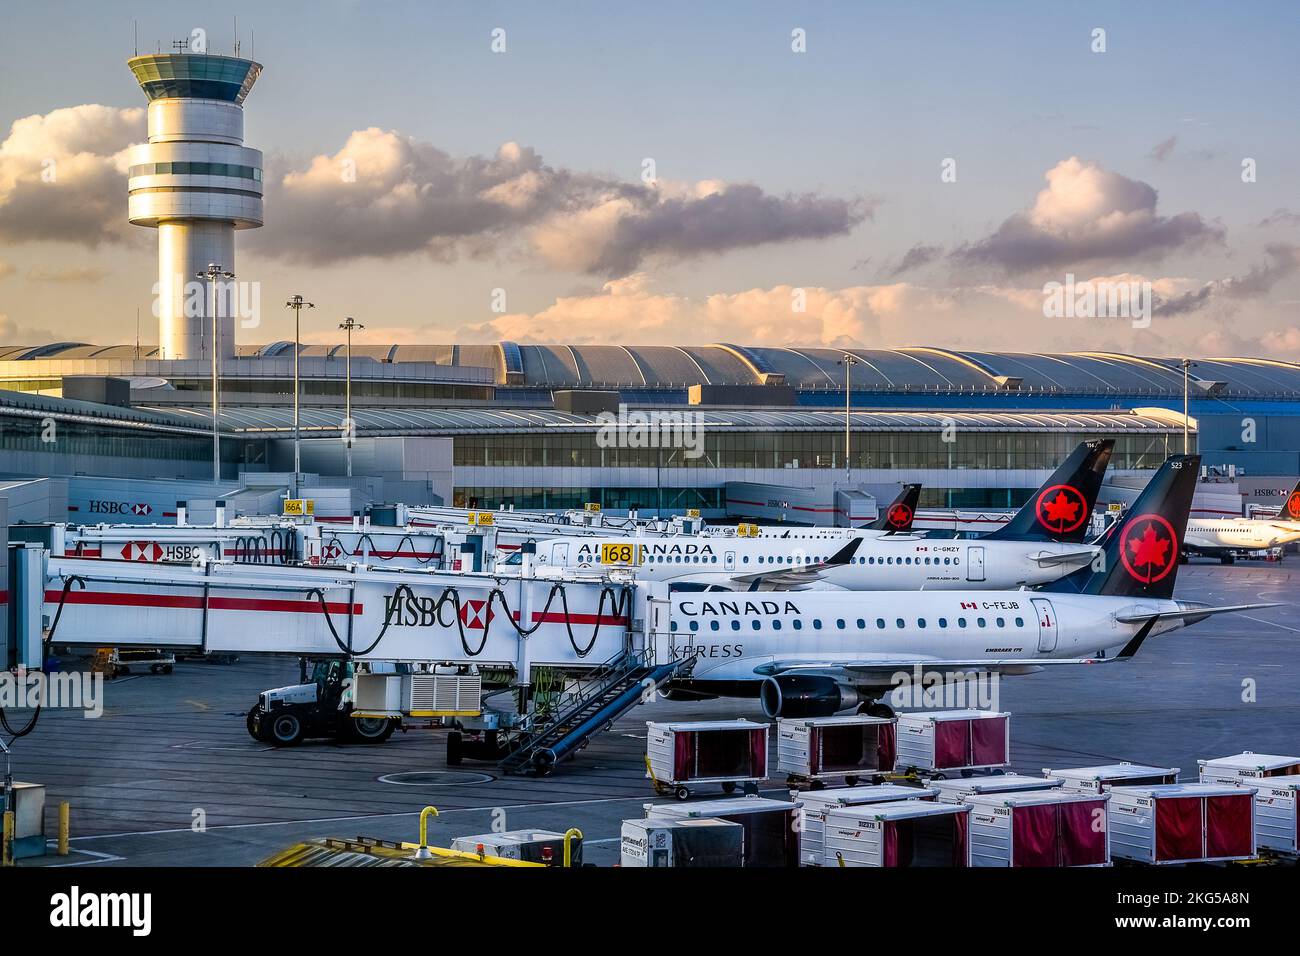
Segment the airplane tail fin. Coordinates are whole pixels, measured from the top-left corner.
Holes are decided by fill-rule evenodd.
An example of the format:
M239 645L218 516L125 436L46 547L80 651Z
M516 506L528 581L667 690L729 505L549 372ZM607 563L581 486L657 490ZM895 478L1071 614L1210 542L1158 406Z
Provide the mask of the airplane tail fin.
M1113 439L1087 441L1080 443L1040 489L1012 518L1007 524L986 536L991 539L1065 542L1078 543L1084 540L1089 522L1114 445Z
M1291 521L1300 521L1300 482L1299 480L1291 492L1279 512L1279 518Z
M921 488L919 483L904 484L900 493L889 506L882 510L877 519L863 526L866 529L881 530L893 533L899 533L911 530Z
M1125 515L1108 530L1101 540L1102 554L1096 562L1042 588L1044 591L1172 599L1183 538L1199 474L1200 456L1175 455L1166 460Z

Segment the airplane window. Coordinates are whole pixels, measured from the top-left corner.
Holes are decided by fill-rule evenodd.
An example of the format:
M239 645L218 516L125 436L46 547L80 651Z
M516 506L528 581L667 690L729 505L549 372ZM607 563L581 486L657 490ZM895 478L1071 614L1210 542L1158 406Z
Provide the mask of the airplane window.
M761 622L757 619L755 619L751 622L753 630L757 631L761 629Z
M977 619L977 625L982 628L986 626L986 622L984 618L981 617Z
M918 620L918 624L919 628L923 629L927 626L926 619L922 618Z
M812 621L814 629L820 630L822 627L822 623L820 619L814 617L813 622Z
M899 617L896 621L897 628L901 629L905 628L905 620Z
M731 626L733 631L740 631L740 624L739 620L731 620Z
M964 629L967 625L967 621L963 616L958 619L958 626Z
M875 563L875 557L871 557L867 559L867 563L870 564L874 565Z
M1018 616L1015 620L1017 627L1024 627L1024 619Z
M712 563L716 563L717 561L717 556L715 555L710 557L711 564Z
M938 626L941 628L947 628L948 624L947 623L947 619L942 617L938 619Z
M930 557L926 557L923 562L928 566L931 562Z
M953 564L955 565L959 565L960 563L960 559L958 558L954 558L953 560Z
M692 620L690 623L690 629L693 631L698 631L699 627L699 622L696 620Z
M886 621L882 618L878 618L876 622L878 629L884 629L886 626Z
M951 563L951 559L949 558L945 558L944 560L944 564L946 565L950 565Z
M773 620L772 625L773 630L780 630L782 627L782 621L778 619L779 620Z
M720 630L720 625L718 621L715 620L710 622L711 630L716 631Z
M1001 617L996 618L996 623L998 627L1005 627L1005 619Z
M749 558L748 556L744 556L741 562L746 564L749 563Z
M837 619L837 627L842 630L845 629L845 623L844 619Z
M674 620L670 622L670 630L674 632L678 630L678 621Z
M865 629L866 623L864 619L857 619L857 625L858 629Z
M795 619L792 623L795 630L802 630L802 619Z

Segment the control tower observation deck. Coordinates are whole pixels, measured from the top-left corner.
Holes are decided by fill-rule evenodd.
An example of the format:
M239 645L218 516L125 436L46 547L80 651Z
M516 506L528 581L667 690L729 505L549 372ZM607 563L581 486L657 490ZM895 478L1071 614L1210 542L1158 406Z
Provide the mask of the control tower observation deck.
M148 100L148 143L131 148L129 176L129 222L159 230L159 357L166 359L211 359L212 299L198 275L213 262L234 273L234 231L263 225L262 152L243 146L244 120L243 103L263 67L252 60L211 54L176 53L135 56L127 61ZM218 297L217 355L223 358L235 355L234 318Z

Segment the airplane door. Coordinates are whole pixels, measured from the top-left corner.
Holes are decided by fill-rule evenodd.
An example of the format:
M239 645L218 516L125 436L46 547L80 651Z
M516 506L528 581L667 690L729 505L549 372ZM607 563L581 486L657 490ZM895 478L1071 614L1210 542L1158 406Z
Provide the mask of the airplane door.
M552 565L562 567L567 567L569 560L569 544L565 542L553 544L551 553L552 559Z
M973 546L967 548L967 581L985 581L985 548L981 546Z
M1057 643L1057 622L1051 602L1046 599L1036 598L1031 600L1038 617L1039 636L1038 647L1039 652L1049 652L1055 650Z
M724 569L728 571L735 571L735 551L724 551Z

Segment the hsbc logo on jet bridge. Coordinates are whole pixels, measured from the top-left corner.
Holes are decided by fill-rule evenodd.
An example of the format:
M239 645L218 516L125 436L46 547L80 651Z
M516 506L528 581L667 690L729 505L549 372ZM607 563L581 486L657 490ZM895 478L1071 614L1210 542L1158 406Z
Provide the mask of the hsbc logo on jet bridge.
M385 595L385 625L431 627L436 624L446 629L456 625L457 616L464 627L471 629L485 629L495 615L488 607L488 601L480 599L462 600L458 613L453 601L449 599L441 601L441 607L438 599L407 594Z
M99 514L149 516L152 512L152 506L146 503L130 503L118 501L90 499L89 504L89 512Z

